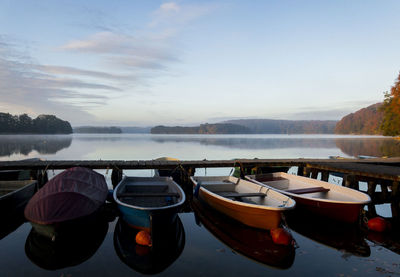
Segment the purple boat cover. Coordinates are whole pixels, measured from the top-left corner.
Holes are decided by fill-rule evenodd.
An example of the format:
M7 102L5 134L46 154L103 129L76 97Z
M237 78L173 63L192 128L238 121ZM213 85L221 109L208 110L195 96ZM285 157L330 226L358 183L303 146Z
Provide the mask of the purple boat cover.
M32 222L40 224L51 224L71 220L94 213L105 201L108 193L108 188L104 176L90 169L79 167L74 167L68 169L57 175L44 185L31 199L27 205L24 212L26 219Z

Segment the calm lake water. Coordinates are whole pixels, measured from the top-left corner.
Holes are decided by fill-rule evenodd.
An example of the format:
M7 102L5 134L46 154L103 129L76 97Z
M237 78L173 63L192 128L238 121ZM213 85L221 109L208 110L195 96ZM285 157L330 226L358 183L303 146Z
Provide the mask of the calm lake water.
M179 214L181 224L176 227L180 235L179 243L171 243L170 251L153 255L150 261L144 250L133 247L131 234L122 228L118 218L109 217L109 222L96 227L95 235L85 234L58 247L44 242L30 234L31 226L25 222L17 222L14 230L0 240L0 276L141 276L145 271L143 266L153 268L153 274L164 276L271 276L400 276L400 232L391 232L384 235L372 233L356 226L346 226L307 219L296 214L288 217L288 224L297 244L296 248L273 245L267 232L244 227L205 209L200 209ZM165 156L174 157L183 160L253 158L327 158L331 156L353 157L362 156L386 157L400 156L400 142L389 138L360 136L311 135L176 135L120 134L114 135L20 136L0 136L0 160L16 160L37 157L49 160L105 159L128 160L147 160ZM196 175L228 175L232 168L196 170ZM125 174L135 176L151 176L155 173L150 170L125 171ZM377 212L386 217L391 216L390 205L377 205ZM340 184L340 178L332 177L328 181ZM111 171L105 176L109 183ZM50 177L58 172L49 172Z

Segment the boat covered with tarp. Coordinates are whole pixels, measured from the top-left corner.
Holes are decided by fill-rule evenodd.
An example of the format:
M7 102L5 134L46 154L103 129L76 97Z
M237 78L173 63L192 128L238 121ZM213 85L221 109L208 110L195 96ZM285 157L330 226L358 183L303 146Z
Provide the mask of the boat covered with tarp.
M61 225L71 224L78 221L83 221L87 222L90 217L96 213L106 200L108 192L108 188L104 176L90 169L79 167L74 167L68 169L57 175L44 185L31 199L28 203L24 212L26 219L30 221L36 230L40 233L52 237L57 233L56 229Z

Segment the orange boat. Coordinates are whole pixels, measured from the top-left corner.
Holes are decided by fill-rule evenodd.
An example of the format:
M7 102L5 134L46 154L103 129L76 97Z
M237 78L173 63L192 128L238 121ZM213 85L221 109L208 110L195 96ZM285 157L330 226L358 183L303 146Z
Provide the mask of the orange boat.
M289 197L275 191L264 186L230 176L222 177L204 177L197 176L191 177L195 190L195 196L206 203L213 208L222 213L246 225L257 228L270 230L278 227L281 221L282 213L295 207L295 201Z

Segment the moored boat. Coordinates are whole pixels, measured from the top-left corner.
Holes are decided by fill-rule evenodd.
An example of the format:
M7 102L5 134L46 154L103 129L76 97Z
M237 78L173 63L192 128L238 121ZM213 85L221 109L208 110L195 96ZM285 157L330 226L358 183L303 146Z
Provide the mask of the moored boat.
M246 180L240 179L230 176L218 176L214 177L200 176L191 177L195 190L195 194L203 201L213 208L222 213L246 225L257 228L270 230L278 227L281 221L282 213L286 211L294 208L296 204L294 200L282 194L258 184Z
M88 224L95 219L97 212L105 202L108 192L108 188L104 176L90 169L79 167L74 167L68 169L57 175L48 182L31 198L26 207L24 213L27 220L29 220L37 232L50 238L55 239L59 231L64 230L73 229L77 223L84 223Z
M13 218L20 215L23 216L24 209L28 202L38 189L38 185L37 181L33 180L16 180L14 181L0 181L0 217L3 222Z
M173 175L176 171L175 170L165 169L156 169L155 172L154 176L157 177L166 177L170 176L173 177ZM161 157L154 160L159 161L178 161L180 160L175 158L169 157Z
M33 180L20 180L18 181L0 181L0 216L1 220L0 231L0 240L18 228L25 221L24 214L24 209L30 199L38 189L38 185L37 181Z
M327 217L336 220L351 223L356 222L364 205L370 203L370 197L366 194L353 189L306 177L289 174L282 172L269 174L249 175L245 178L259 185L265 186L266 188L273 189L290 197L296 201L298 208L303 208L313 213Z
M177 213L180 209L185 201L185 194L181 187L170 177L124 177L114 190L113 197L118 206L118 208L124 221L134 228L142 229L150 231L153 224L170 224L177 218Z

